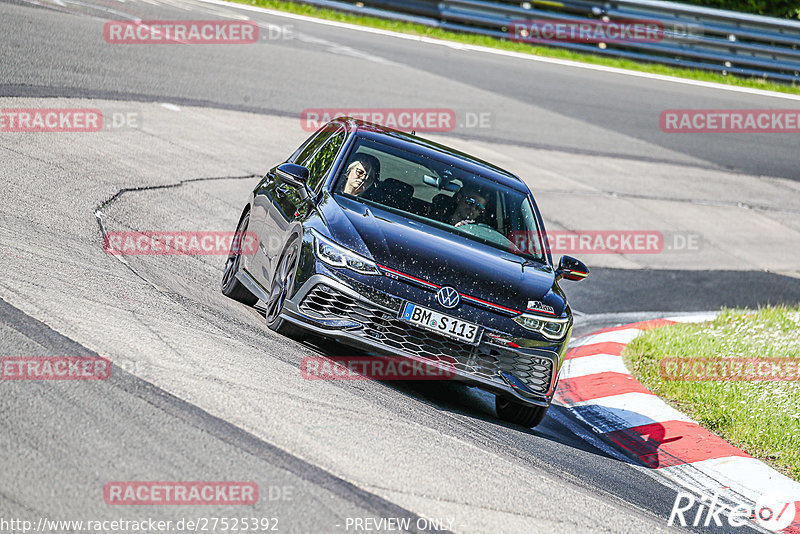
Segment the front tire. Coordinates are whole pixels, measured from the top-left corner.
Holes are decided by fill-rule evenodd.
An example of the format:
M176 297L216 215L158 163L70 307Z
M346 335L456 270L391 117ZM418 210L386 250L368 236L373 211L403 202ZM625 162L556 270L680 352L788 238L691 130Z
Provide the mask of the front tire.
M242 240L248 228L250 212L249 211L242 216L231 244L231 248L224 269L221 287L221 292L228 297L243 303L249 306L253 306L258 300L236 277L238 271L240 266L242 249Z
M530 428L534 427L541 423L549 407L545 406L538 406L525 404L510 400L497 396L496 399L496 410L498 417L508 422Z
M266 319L268 328L280 334L296 339L305 338L305 331L293 324L280 317L286 299L293 288L300 255L300 239L295 238L285 249L274 275L268 300L266 304Z

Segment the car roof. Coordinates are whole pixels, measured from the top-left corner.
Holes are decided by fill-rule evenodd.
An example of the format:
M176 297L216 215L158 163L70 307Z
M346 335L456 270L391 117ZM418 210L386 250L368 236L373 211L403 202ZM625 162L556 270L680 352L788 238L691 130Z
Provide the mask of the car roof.
M503 185L522 192L529 193L529 189L519 177L497 166L442 144L408 133L349 117L343 117L336 120L345 123L349 130L355 133L360 137L380 142L396 148L405 149L466 170L490 179Z

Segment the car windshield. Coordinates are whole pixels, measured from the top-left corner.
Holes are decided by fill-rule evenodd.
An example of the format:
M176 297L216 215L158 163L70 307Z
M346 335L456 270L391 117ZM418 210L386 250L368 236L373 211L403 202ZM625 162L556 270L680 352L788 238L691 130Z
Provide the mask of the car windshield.
M340 195L403 214L425 223L525 258L544 263L543 242L533 208L527 195L467 170L412 152L367 139L358 139L333 188L335 195Z

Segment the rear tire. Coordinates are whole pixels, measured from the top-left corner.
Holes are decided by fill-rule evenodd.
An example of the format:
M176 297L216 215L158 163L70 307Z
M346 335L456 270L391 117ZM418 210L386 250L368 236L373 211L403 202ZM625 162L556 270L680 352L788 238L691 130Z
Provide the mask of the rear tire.
M300 255L300 240L296 238L286 246L273 277L269 298L266 304L266 319L268 328L282 335L296 339L306 338L306 331L280 317L286 299L293 288Z
M246 233L249 222L249 211L242 216L231 244L231 248L224 268L221 291L224 295L252 307L258 300L235 276L239 270L241 259L241 246L242 236Z
M496 396L496 410L498 417L508 422L530 428L534 427L541 423L549 407L529 405Z

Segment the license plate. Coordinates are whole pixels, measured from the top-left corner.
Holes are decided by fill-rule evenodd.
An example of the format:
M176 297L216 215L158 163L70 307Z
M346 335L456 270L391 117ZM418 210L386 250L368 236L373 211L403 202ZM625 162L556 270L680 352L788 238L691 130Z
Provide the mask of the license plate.
M482 329L476 325L417 305L412 303L406 303L400 316L401 319L410 323L451 338L470 344L476 344Z

